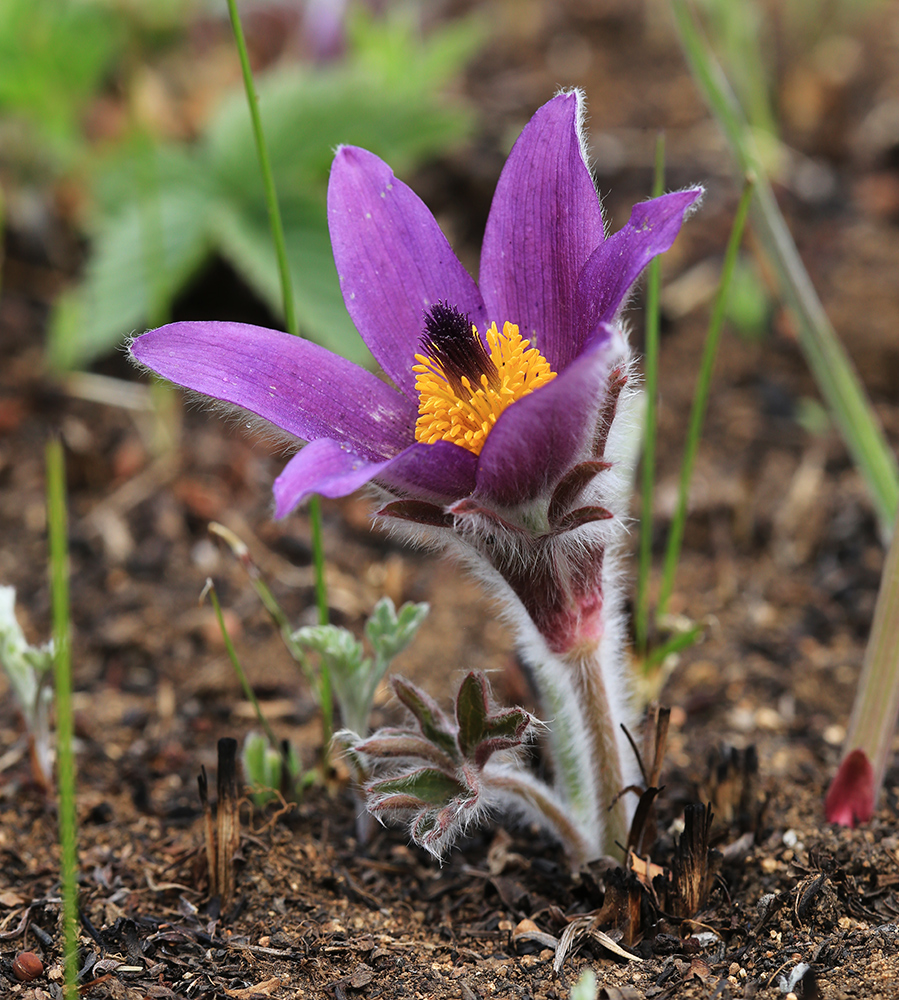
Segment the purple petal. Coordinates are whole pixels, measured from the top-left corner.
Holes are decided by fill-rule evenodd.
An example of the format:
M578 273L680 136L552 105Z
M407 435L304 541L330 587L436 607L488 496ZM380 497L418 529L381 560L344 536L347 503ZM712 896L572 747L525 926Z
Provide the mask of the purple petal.
M376 479L395 494L442 504L449 503L471 494L475 487L475 479L479 458L464 448L446 441L439 441L433 444L413 444L393 460Z
M376 462L368 461L337 441L326 439L317 439L304 447L290 461L275 482L276 517L280 519L288 514L313 493L331 497L346 496L371 480L394 493L429 502L446 503L470 494L474 487L477 457L461 447L443 441L432 445L414 444L392 459Z
M303 447L288 463L275 481L273 488L275 500L275 515L278 520L285 517L313 493L329 497L340 497L348 495L369 481L388 464L389 460L374 463L367 461L336 441L320 438Z
M409 187L396 179L388 165L373 154L357 147L340 147L331 171L328 195L328 219L335 262L348 312L377 361L399 389L417 404L412 367L424 328L424 313L438 301L445 300L455 306L482 330L485 316L482 298L472 278L461 265L427 207Z
M583 343L600 322L611 322L637 278L652 259L670 248L679 232L686 212L702 196L702 188L664 195L634 206L628 223L596 249L585 266L577 284L576 308L579 318L576 337ZM576 350L581 346L573 340Z
M141 364L174 383L249 410L303 440L330 438L349 445L358 456L372 460L389 459L411 443L417 411L405 398L369 372L307 340L264 328L229 322L179 322L143 334L132 343L132 355Z
M507 507L525 503L548 493L572 465L588 457L584 447L592 441L598 412L604 397L603 388L611 367L620 356L607 340L601 340L585 352L552 381L511 405L500 417L488 436L480 456L476 495Z
M603 222L599 199L584 157L580 132L583 97L578 91L557 96L537 111L514 145L500 177L489 216L481 256L480 285L490 321L495 321L500 329L505 321L518 324L522 335L532 340L557 372L565 367L578 355L570 342L574 326L577 279L588 259L603 240Z

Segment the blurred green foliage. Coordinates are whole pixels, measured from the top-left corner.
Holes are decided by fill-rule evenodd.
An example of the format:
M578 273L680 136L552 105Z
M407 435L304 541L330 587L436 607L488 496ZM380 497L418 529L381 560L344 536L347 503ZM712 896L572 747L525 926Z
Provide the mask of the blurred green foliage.
M764 5L756 0L744 0L737 2L730 0L700 0L700 5L705 12L712 39L752 127L774 136L778 131L772 96L775 53L770 36L770 25Z
M704 22L716 54L722 63L752 129L762 162L770 172L776 172L781 152L779 142L777 75L785 69L784 53L789 52L792 60L806 58L824 38L837 36L852 29L885 0L830 0L826 4L815 0L697 0L696 5L704 12Z
M80 144L81 116L114 64L126 34L125 22L109 7L94 3L65 0L4 0L0 5L0 109L24 128L20 147L42 152L49 161L66 163Z
M254 141L243 89L237 87L225 97L197 141L191 144L161 143L138 135L95 166L92 182L95 210L89 225L92 251L81 284L59 298L50 321L49 362L58 369L84 366L115 347L128 335L167 321L173 301L214 254L225 259L275 315L281 315L281 293ZM281 207L301 333L362 364L370 359L344 308L330 249L325 206L327 180L334 149L341 143L359 144L381 156L400 174L467 137L474 119L466 109L445 99L442 92L480 43L483 31L475 18L451 23L422 38L409 16L391 16L378 20L358 10L349 25L349 53L343 61L320 69L291 64L258 79L260 108Z
M727 318L741 336L748 340L761 340L766 337L770 329L773 304L759 271L757 263L749 255L741 254L736 260L731 282L726 312Z

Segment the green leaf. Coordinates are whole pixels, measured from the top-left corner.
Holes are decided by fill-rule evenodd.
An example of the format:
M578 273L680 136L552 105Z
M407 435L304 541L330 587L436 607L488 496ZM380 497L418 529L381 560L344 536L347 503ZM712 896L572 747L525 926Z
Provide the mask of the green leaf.
M459 753L452 725L436 703L420 689L401 677L393 677L392 684L394 691L398 698L415 717L425 738L433 743L454 760L458 759Z
M388 662L392 660L409 645L429 612L429 605L425 603L416 604L411 602L405 603L397 613L390 597L383 597L376 605L365 627L366 634L377 656Z
M77 289L60 296L50 321L49 356L51 365L61 369L83 366L154 321L157 315L164 319L172 299L200 265L207 251L205 220L209 206L208 194L195 188L162 191L159 197L132 204L103 222L97 234L85 279Z
M531 715L522 709L514 708L491 713L489 707L489 687L483 674L471 671L460 686L456 701L456 717L459 728L459 745L464 755L475 762L478 767L482 767L494 752L520 745L531 722Z
M345 308L332 255L323 206L293 204L293 212L284 216L285 240L299 324L304 335L356 363L368 367L371 363L371 355L355 328ZM250 206L221 201L210 215L210 228L213 245L255 291L273 313L283 315L283 304L276 258L267 217L261 204Z
M451 775L435 768L422 768L405 775L378 780L369 785L367 792L379 798L395 795L401 795L415 800L423 806L441 806L457 797L469 798L473 792Z
M362 645L347 629L332 625L317 625L300 628L292 634L292 639L308 651L317 652L325 658L330 668L336 668L348 676L358 673L363 665L364 653Z
M489 710L486 681L482 673L470 672L462 682L456 697L456 719L459 729L458 741L461 751L466 757L470 757L478 743L483 739L486 722Z
M387 730L379 730L375 735L353 747L354 752L378 759L407 757L420 759L443 769L451 769L454 762L431 742L416 734L403 732L391 732Z

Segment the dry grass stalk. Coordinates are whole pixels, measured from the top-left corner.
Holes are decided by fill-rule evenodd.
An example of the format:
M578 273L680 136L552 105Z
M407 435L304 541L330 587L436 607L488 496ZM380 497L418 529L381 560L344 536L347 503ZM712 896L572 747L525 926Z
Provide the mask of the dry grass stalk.
M198 778L199 793L204 813L204 836L207 859L210 897L218 897L222 909L227 908L234 894L234 858L239 848L240 827L236 764L237 742L231 738L221 738L218 744L217 806L214 819L208 796L208 779L204 768Z

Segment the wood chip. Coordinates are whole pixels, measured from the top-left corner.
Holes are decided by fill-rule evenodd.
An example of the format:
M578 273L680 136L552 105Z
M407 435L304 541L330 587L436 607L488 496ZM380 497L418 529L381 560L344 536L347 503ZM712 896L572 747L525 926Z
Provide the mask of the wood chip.
M224 990L225 994L238 1000L252 1000L252 998L259 996L270 996L286 982L280 977L274 977L253 986L235 990Z

